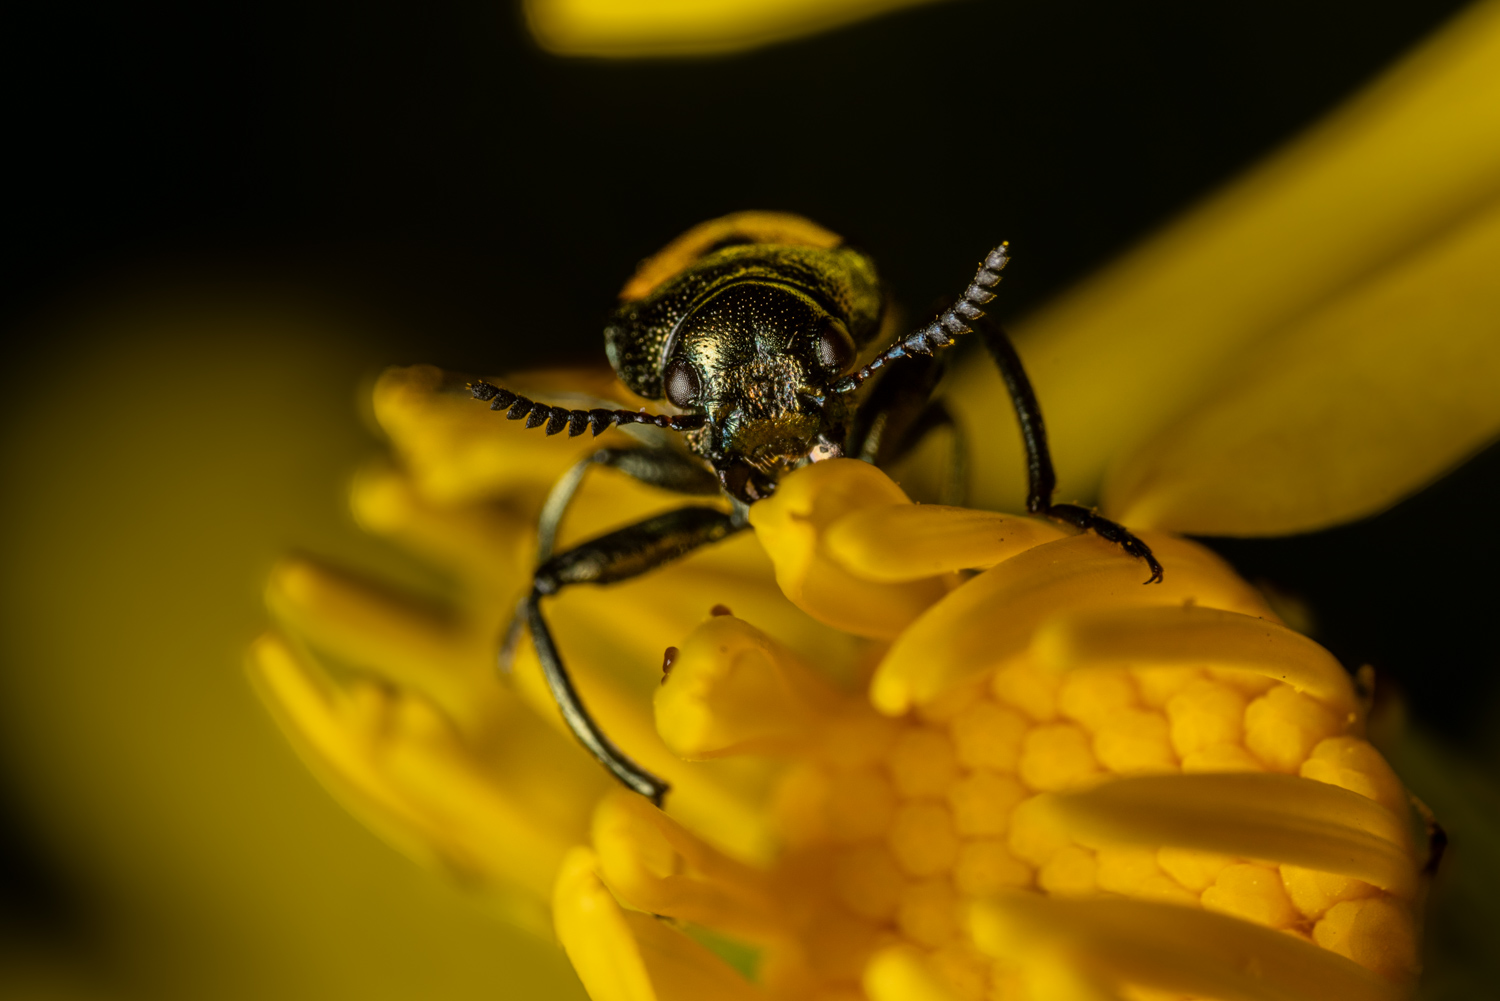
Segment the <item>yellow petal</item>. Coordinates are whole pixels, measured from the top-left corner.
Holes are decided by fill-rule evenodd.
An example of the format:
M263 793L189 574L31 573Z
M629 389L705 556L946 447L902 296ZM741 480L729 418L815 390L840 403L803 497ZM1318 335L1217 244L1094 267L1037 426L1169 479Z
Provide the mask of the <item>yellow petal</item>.
M1119 547L1091 535L1080 535L1037 546L972 579L930 609L897 639L877 670L870 689L870 698L878 710L894 716L915 705L927 705L952 686L988 671L1027 649L1036 630L1052 617L1074 611L1194 604L1275 618L1256 593L1207 549L1179 539L1149 534L1146 539L1166 569L1163 584L1142 585L1146 572L1140 562L1123 554Z
M502 603L497 594L509 599L520 590L533 566L536 519L533 513L487 504L444 507L436 505L420 494L410 477L379 461L358 472L350 488L350 505L358 525L367 532L392 539L425 560L459 574L471 592L464 595L465 604L475 608L488 601L497 619Z
M871 1001L956 1001L953 995L926 966L918 952L909 946L895 946L882 951L872 958L865 970L862 984Z
M784 938L783 916L784 900L780 900L766 875L727 857L683 828L639 795L616 789L599 801L592 824L592 843L598 855L601 874L619 898L638 910L689 921L753 942L775 942Z
M1358 878L1408 900L1415 891L1417 871L1405 823L1386 808L1362 795L1324 783L1294 776L1260 773L1137 776L1121 778L1085 791L1058 795L1048 803L1059 813L1067 830L1084 843L1118 843L1176 847L1278 862Z
M592 1001L697 1001L708 998L744 1001L762 997L723 961L681 933L644 914L625 912L600 880L596 855L585 847L575 847L561 865L552 895L555 930Z
M1054 618L1037 631L1031 648L1038 664L1056 670L1139 667L1209 667L1242 670L1281 681L1322 701L1342 717L1356 711L1356 701L1349 675L1331 654L1315 642L1268 619L1197 605L1078 613Z
M557 55L621 58L703 55L733 52L784 41L854 23L879 14L930 0L715 0L706 3L687 0L526 0L525 9L531 32L541 46Z
M942 579L930 578L895 584L880 584L854 575L825 551L823 538L828 529L842 517L862 509L911 503L897 485L873 466L856 460L842 459L811 464L784 477L773 496L750 507L750 522L776 569L776 578L787 598L818 621L856 635L891 640L947 591Z
M1069 900L1015 892L977 903L971 909L971 929L976 945L988 955L1026 966L1038 957L1048 964L1061 950L1117 982L1181 995L1266 1001L1399 1001L1407 992L1349 960L1290 935L1227 916L1181 906L1120 899Z
M265 598L270 611L282 625L324 653L422 693L437 702L453 718L470 725L482 716L498 693L489 656L490 638L474 635L440 613L364 581L301 558L285 558L276 565L266 585Z
M1096 499L1110 462L1133 452L1235 372L1242 348L1290 325L1382 266L1403 267L1407 256L1500 193L1500 3L1476 3L1427 43L1309 133L1017 329L1017 341L1043 406L1060 477L1060 499ZM987 435L970 464L974 474L970 495L977 506L1021 510L1025 469L1017 435ZM1005 390L987 359L977 357L955 379L952 402L969 428L1014 427ZM1410 331L1413 344L1425 349L1426 332Z
M589 774L552 773L551 801L519 797L497 777L494 763L476 758L428 702L362 682L341 690L300 658L279 638L267 635L251 647L249 669L256 688L290 740L321 779L354 812L403 851L425 862L438 861L504 889L519 890L530 898L532 919L551 888L552 876L565 851L583 832L578 807L600 789ZM531 733L524 752L533 759L547 757L549 748ZM577 793L571 810L556 801ZM532 762L516 760L524 771Z
M756 628L731 615L713 616L688 635L669 673L657 691L654 702L657 729L671 750L685 758L694 759L749 753L786 752L814 740L823 718L820 710L837 700L837 693L792 654Z
M932 577L962 569L991 566L1044 542L1064 537L1069 533L1042 520L941 505L905 504L857 509L831 523L823 541L828 553L854 575L876 582L897 583Z
M1500 432L1500 199L1481 213L1392 261L1344 294L1282 332L1257 342L1210 398L1149 440L1106 480L1102 503L1111 516L1136 526L1212 535L1277 535L1316 530L1381 511L1458 465Z

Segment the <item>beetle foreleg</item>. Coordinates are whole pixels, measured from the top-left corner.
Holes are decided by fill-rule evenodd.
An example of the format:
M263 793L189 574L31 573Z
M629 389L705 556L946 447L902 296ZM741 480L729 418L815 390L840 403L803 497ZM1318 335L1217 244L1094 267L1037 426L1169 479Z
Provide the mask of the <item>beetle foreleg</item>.
M666 513L606 534L551 558L536 570L531 591L521 604L547 684L562 713L563 720L579 742L623 784L660 806L670 785L643 768L612 743L589 714L566 669L540 608L540 599L579 583L606 584L628 579L654 569L746 527L742 511L727 513L707 507L687 507Z

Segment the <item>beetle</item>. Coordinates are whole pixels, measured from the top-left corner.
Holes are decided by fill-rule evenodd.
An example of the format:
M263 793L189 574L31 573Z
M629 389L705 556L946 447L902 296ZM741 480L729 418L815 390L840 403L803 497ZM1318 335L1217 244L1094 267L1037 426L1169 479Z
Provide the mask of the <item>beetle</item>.
M1149 565L1148 584L1162 581L1162 567L1142 540L1086 507L1051 502L1056 483L1040 407L1015 349L1002 329L984 316L1009 257L1008 244L991 250L958 300L930 323L880 348L887 298L872 260L834 234L801 217L779 213L745 212L700 224L645 261L626 285L605 330L606 354L619 379L638 396L668 404L676 414L601 408L586 410L548 405L480 380L467 385L473 397L547 435L598 433L613 425L646 424L683 434L684 449L656 446L600 449L574 466L551 491L539 518L537 567L500 652L505 667L523 626L529 627L547 683L571 732L623 784L661 806L670 786L623 754L590 717L566 670L541 609L541 600L577 583L607 584L643 574L747 527L749 506L773 494L780 476L808 462L846 456L884 465L899 458L930 429L955 423L941 402L932 398L944 349L975 330L997 364L1017 413L1028 462L1027 512L1095 532ZM689 505L619 529L560 553L552 552L557 529L588 468L611 466L645 483L687 495L728 496L729 508Z

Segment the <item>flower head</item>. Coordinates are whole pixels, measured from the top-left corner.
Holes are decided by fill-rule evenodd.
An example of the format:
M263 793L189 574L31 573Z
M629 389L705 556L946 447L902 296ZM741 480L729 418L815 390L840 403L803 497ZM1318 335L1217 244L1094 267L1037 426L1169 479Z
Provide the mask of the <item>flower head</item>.
M1400 782L1361 736L1362 716L1347 674L1322 648L1282 626L1257 593L1203 548L1162 534L1149 540L1169 569L1165 585L1142 588L1139 567L1107 542L1026 518L913 503L885 473L850 459L814 464L789 476L775 497L752 508L754 532L623 588L556 602L555 627L586 699L612 737L675 785L665 813L610 783L566 738L534 657L521 650L509 689L492 674L493 648L524 572L527 529L545 485L572 456L520 458L535 439L448 391L441 373L423 368L389 372L376 387L377 412L409 466L368 472L355 485L361 521L443 562L460 585L457 612L441 615L302 559L283 564L268 593L288 638L267 637L254 650L255 677L289 733L344 799L399 845L493 887L515 917L544 935L551 924L594 997L767 996L778 997L1050 996L1056 981L1234 997L1264 980L1290 997L1387 996L1414 977L1420 844ZM604 478L585 492L570 534L671 502L627 481ZM757 957L751 981L702 942ZM659 650L679 647L663 678ZM485 480L489 468L527 472Z

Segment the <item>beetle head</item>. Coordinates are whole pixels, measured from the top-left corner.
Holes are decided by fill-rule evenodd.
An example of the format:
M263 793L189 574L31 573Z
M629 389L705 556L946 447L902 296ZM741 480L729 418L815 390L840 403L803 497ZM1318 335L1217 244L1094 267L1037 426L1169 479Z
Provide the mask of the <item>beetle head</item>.
M707 424L690 439L695 450L714 465L728 493L748 503L770 494L781 474L815 456L834 455L842 442L847 408L844 398L828 392L829 385L852 363L857 349L844 321L802 289L786 283L755 278L725 285L683 317L663 348L662 392L674 406L706 415Z

